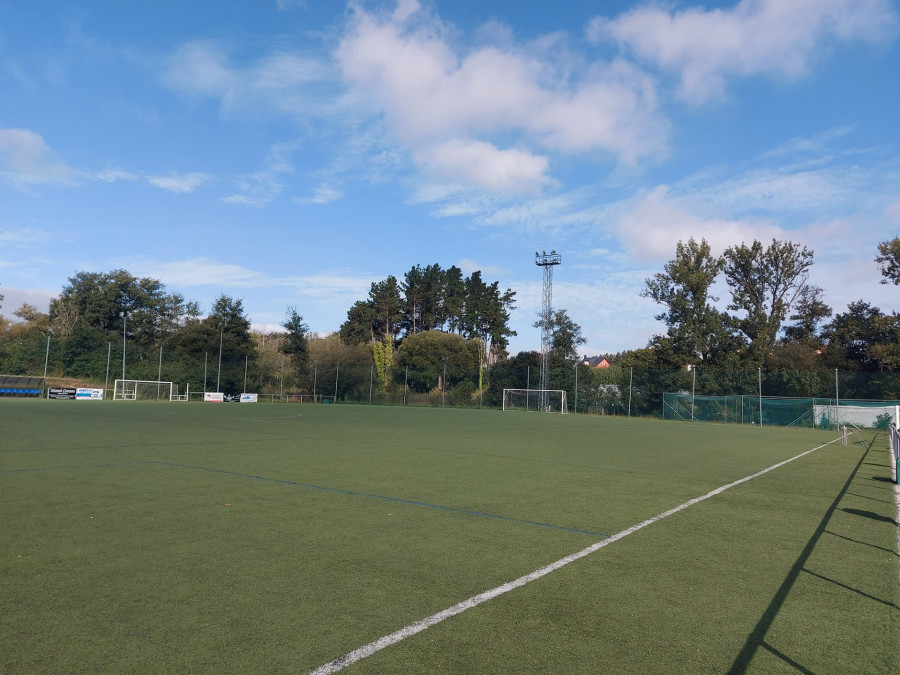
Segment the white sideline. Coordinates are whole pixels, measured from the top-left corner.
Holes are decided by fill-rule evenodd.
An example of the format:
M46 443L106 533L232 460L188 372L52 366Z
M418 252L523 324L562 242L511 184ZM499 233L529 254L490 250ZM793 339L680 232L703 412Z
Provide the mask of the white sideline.
M719 494L728 489L763 475L842 439L839 438L806 451L753 474L715 489L705 495L695 498L591 545L582 550L564 557L517 579L467 599L442 611L425 618L337 658L311 671L309 675L326 675L334 673L383 649L425 630L430 627L485 602L529 583L594 552L643 528L689 507Z

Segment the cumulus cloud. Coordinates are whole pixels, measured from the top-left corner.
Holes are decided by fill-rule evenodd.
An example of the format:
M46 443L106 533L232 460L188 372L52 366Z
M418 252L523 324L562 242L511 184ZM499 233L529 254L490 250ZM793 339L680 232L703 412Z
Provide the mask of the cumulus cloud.
M74 183L78 177L78 172L64 163L49 147L40 135L27 129L0 129L0 178L18 186L49 183L64 184Z
M456 47L450 36L454 29L418 7L417 2L401 2L393 14L379 15L355 7L354 17L335 54L345 82L351 86L353 100L384 116L390 131L410 149L418 166L474 188L529 192L547 181L548 153L609 153L621 162L630 164L665 151L667 125L658 112L654 83L644 74L626 63L595 64L577 75L562 67L536 45L486 45L467 51ZM505 147L497 138L518 137L517 147ZM489 167L471 166L470 161L487 160ZM510 166L521 159L522 167Z
M759 75L792 79L804 75L821 52L832 42L856 40L875 42L891 37L897 30L898 14L888 0L742 0L731 9L701 9L669 10L662 6L641 6L614 19L596 18L589 24L588 36L597 41L611 39L628 48L639 57L681 76L681 96L696 104L724 94L726 77Z
M514 149L502 150L487 142L465 139L455 139L421 149L417 154L421 163L429 168L435 175L445 177L450 180L460 180L469 185L476 185L484 189L511 192L535 192L549 180L547 176L548 159L523 150Z

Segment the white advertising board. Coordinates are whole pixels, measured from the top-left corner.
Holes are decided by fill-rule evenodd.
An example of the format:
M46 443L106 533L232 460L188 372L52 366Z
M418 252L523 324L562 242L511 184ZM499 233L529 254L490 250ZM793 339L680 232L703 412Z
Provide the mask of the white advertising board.
M224 402L224 394L219 392L204 392L204 402Z
M103 400L104 390L101 388L88 388L80 387L76 389L76 394L75 396L76 400Z
M240 396L240 403L250 402L254 403L258 402L258 394L252 393L242 393Z

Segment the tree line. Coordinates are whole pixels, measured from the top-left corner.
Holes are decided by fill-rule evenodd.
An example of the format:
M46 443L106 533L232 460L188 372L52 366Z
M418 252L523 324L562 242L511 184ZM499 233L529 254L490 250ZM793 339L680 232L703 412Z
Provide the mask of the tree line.
M728 248L722 256L714 256L706 240L678 242L675 255L660 272L647 279L642 295L659 303L663 310L655 317L666 325L666 333L654 336L646 348L627 354L630 365L662 370L689 365L720 369L817 370L882 371L900 371L900 313L888 314L862 299L850 304L845 312L835 313L825 302L823 290L808 281L814 253L798 243L774 240L767 246L758 241ZM900 284L900 237L879 244L876 260L882 275L881 283ZM717 309L718 298L711 295L712 286L721 275L731 296L725 310Z
M259 392L325 391L360 401L373 388L386 401L400 392L449 394L456 404L500 405L503 388L536 387L541 356L536 350L507 355L510 311L515 307L515 293L483 278L479 271L466 277L459 268L430 264L372 283L367 297L354 303L336 332L327 336L312 335L296 307L288 307L279 332L253 332L241 300L220 294L205 315L198 304L168 290L160 281L123 271L75 273L45 313L26 303L13 312L19 321L0 320L0 373L41 374L47 357L49 374L101 382L113 362L112 377L121 377L123 339L128 379L158 379L160 360L164 365L163 379L191 383L191 390L241 391L245 386ZM550 388L574 390L576 377L583 406L608 404L632 373L683 373L648 380L639 393L651 410L661 392L682 389L686 365L716 375L707 386L725 393L742 393L753 384L743 374L757 371L795 373L839 370L862 373L900 373L900 314L883 312L863 299L850 304L844 312L834 313L826 303L823 290L808 282L814 252L787 240L738 245L715 257L705 239L677 243L674 257L645 282L643 295L659 303L664 332L653 337L645 347L607 355L614 368L602 372L580 365L579 348L586 343L579 324L561 307L534 323L551 322ZM900 237L879 243L875 259L885 284L900 285ZM810 376L782 377L784 390L815 389ZM712 294L716 281L723 281L729 295L723 304ZM880 396L900 397L900 392L886 384Z

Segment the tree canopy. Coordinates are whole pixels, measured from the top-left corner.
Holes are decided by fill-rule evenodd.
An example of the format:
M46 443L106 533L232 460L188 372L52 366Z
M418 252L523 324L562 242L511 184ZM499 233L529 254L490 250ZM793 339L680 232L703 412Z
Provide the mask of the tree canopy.
M381 281L372 283L368 298L354 303L339 331L341 338L349 344L380 341L388 337L400 341L420 333L434 330L457 334L467 339L477 338L483 342L489 355L505 353L509 337L516 334L509 327L510 312L515 306L515 293L509 289L501 292L498 282L486 283L479 270L464 278L460 269L454 266L444 271L437 263L423 267L417 264L404 274L401 283L392 275Z

